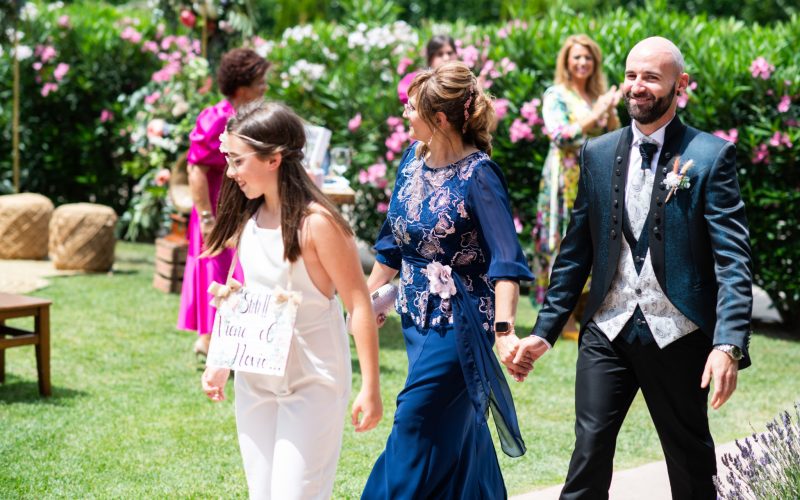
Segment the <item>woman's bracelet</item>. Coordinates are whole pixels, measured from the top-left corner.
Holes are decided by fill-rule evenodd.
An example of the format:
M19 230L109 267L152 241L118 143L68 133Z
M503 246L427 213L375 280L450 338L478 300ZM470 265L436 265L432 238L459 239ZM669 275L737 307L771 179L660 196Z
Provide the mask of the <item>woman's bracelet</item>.
M210 224L215 222L215 218L211 211L206 210L202 210L200 214L200 217L202 224Z

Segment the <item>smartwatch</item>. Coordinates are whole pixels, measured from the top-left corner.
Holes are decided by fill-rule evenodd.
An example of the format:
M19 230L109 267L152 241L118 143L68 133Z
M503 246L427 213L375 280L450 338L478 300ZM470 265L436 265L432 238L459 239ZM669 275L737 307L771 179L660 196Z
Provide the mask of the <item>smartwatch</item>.
M510 333L513 329L513 323L506 321L498 321L494 323L495 333L499 335L504 335Z

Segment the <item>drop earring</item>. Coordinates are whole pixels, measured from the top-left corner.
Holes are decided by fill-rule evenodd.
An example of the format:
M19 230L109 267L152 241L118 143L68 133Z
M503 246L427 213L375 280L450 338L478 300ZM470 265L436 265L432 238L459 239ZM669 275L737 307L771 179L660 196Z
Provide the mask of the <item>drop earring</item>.
M426 143L426 145L430 150L430 145L435 135L438 130L439 129L434 127L434 129L433 133Z

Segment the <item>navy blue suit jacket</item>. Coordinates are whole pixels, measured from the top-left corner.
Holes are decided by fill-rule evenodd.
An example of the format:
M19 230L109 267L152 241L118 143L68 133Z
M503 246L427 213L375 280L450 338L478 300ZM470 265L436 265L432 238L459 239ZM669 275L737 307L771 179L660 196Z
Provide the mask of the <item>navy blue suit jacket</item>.
M745 350L745 358L738 364L741 369L750 364L748 348L752 307L752 265L747 224L736 173L734 145L712 135L684 125L676 116L667 128L654 183L648 226L652 265L661 288L672 303L716 344L733 344ZM628 159L633 134L629 126L585 142L580 153L580 178L578 192L569 224L553 267L549 288L532 333L554 343L572 311L591 272L592 282L581 324L585 326L603 302L617 270L623 236L622 231ZM667 191L662 183L676 156L680 156L681 165L690 159L695 163L687 173L691 183L690 189L681 189L666 202Z

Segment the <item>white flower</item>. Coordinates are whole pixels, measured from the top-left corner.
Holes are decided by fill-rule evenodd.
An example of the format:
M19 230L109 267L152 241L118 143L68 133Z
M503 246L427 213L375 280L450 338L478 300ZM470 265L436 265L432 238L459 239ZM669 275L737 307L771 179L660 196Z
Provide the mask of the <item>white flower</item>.
M186 101L182 100L178 100L171 110L172 115L175 117L179 117L187 113L190 109L189 105Z
M22 61L29 58L33 55L33 51L30 47L23 45L18 45L18 49L16 53L18 61ZM12 53L14 52L12 49Z
M275 42L270 40L256 46L255 51L260 57L265 58L269 55L275 46Z
M682 176L678 174L673 172L669 172L666 176L665 180L663 182L665 186L669 189L677 189L681 181Z
M362 46L366 45L366 39L363 33L359 31L355 31L350 33L348 37L348 48L353 49Z
M15 38L15 36L18 42L22 40L24 38L25 34L24 32L20 31L16 31L12 28L8 28L6 31L6 36L11 43L13 43Z
M331 51L328 47L324 46L322 46L322 52L328 60L332 61L336 61L340 58L339 57L335 52Z
M30 21L35 20L38 15L38 10L35 4L31 2L27 2L23 7L20 12L20 19L26 21Z
M456 287L452 275L452 271L451 267L447 265L443 265L437 261L427 264L425 272L429 281L429 291L440 296L443 300L449 298L457 293Z
M229 152L228 145L228 134L226 129L219 137L220 143L219 149L221 153L226 154Z
M321 64L311 63L304 59L299 59L294 65L289 68L288 75L294 81L299 84L304 88L309 91L313 89L313 83L321 78L325 72L325 66ZM283 79L283 74L281 76Z
M290 40L299 43L306 39L310 39L315 41L319 39L319 37L314 31L312 25L308 24L304 25L300 25L288 28L282 33L282 41L288 41Z

